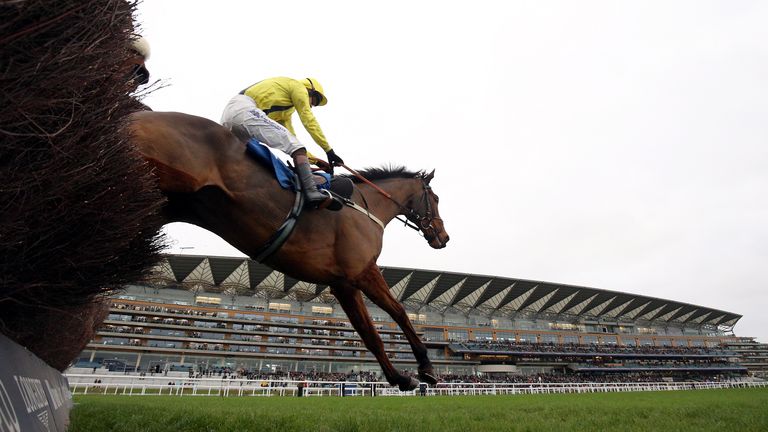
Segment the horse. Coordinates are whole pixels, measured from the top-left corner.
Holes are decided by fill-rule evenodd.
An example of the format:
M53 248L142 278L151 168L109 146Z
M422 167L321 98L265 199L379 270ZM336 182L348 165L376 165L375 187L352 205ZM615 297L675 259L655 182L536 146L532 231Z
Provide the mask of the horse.
M439 250L450 240L438 211L438 197L429 184L435 174L390 168L360 171L362 179L354 178L355 186L351 201L363 204L373 217L349 207L336 212L315 209L305 211L297 221L293 232L281 248L265 260L265 264L296 279L312 283L328 285L368 350L375 356L389 384L403 391L412 390L419 385L419 381L398 371L389 360L380 337L365 305L362 294L392 317L406 336L418 364L418 379L434 386L437 381L425 346L416 333L404 308L391 293L376 262L382 250L384 226L400 214L419 229L431 247ZM154 171L159 188L169 201L162 213L167 222L187 222L211 231L251 258L278 229L294 202L295 194L280 187L273 175L246 154L246 144L221 125L205 118L174 112L139 111L131 115L127 123L129 140ZM383 225L374 222L377 217Z

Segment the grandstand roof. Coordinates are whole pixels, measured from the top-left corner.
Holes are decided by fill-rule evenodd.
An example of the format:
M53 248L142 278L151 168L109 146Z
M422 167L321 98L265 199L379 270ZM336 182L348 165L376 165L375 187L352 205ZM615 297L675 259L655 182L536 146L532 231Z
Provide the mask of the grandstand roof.
M627 293L580 286L504 277L407 268L381 267L382 273L394 296L412 309L428 307L444 313L449 310L467 313L478 313L489 317L512 316L520 314L575 316L607 322L633 322L640 321L693 326L706 325L732 327L742 317L738 314L691 304ZM299 281L252 260L243 258L183 255L167 255L155 270L150 282L161 285L175 285L192 290L199 289L233 295L261 295L269 299L286 298L300 301L335 302L327 286Z

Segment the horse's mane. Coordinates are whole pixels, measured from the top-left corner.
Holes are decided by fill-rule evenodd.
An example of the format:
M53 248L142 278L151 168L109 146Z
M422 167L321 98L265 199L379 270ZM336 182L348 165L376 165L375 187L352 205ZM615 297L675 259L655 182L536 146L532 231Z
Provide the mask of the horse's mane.
M398 178L418 178L423 177L427 174L423 170L415 171L409 170L403 166L396 166L391 165L387 166L367 168L357 171L361 176L371 181ZM340 174L339 177L349 178L351 180L355 183L360 183L364 182L352 174Z

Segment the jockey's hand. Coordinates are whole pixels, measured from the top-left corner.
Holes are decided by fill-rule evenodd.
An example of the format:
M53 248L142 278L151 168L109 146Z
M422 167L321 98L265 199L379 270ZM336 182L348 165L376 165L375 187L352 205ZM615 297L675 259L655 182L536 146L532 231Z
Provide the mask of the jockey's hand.
M333 149L329 150L331 151L326 152L326 154L328 158L328 162L332 165L336 166L344 164L344 161L337 155Z
M332 175L334 170L332 165L325 161L321 159L315 159L314 164L324 171Z

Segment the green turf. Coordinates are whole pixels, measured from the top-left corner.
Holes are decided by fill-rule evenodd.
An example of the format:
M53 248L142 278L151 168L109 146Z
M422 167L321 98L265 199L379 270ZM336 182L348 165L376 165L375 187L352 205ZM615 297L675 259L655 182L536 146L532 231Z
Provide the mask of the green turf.
M191 431L358 431L362 432L387 431L632 431L768 431L768 389L730 389L686 391L552 395L411 397L317 397L307 398L285 397L252 397L94 396L76 396L70 432L95 431Z

